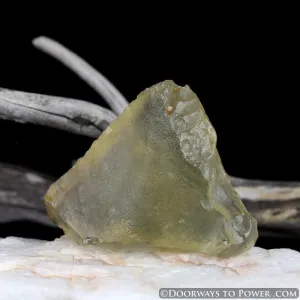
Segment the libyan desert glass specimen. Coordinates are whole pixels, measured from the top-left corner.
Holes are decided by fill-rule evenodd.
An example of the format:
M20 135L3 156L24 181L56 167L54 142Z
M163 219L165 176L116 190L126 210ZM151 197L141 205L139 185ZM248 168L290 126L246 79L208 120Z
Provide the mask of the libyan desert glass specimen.
M230 180L223 167L216 146L216 134L197 96L188 86L182 87L178 86L172 81L164 81L142 92L94 143L82 159L77 162L75 166L51 186L45 198L48 212L53 221L65 231L65 233L80 243L103 244L142 244L182 251L195 251L211 256L229 257L241 253L253 246L258 236L256 220L248 213L236 191L232 187Z

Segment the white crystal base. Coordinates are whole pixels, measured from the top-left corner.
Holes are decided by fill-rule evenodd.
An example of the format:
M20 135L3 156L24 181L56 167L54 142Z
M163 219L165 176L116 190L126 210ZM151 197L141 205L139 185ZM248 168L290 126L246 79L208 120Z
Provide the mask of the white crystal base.
M168 287L175 288L205 288L214 287L218 288L251 287L287 287L300 288L300 253L289 249L282 249L266 250L255 247L243 255L229 259L212 259L196 254L173 254L152 249L147 252L135 250L131 251L125 249L113 250L98 246L79 246L65 236L52 242L24 239L11 237L0 240L0 299L6 300L35 299L76 300L125 299L131 300L140 299L159 299L159 289Z

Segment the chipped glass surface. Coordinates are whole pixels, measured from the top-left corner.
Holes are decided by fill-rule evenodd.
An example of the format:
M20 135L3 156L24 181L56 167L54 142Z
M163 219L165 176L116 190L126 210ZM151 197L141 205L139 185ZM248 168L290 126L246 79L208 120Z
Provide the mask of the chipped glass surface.
M253 246L258 236L256 220L248 213L236 191L232 187L230 180L223 167L216 146L217 136L197 96L188 86L182 87L178 86L172 81L164 81L142 92L93 144L86 154L63 176L51 186L45 198L49 215L54 222L64 230L66 234L82 244L110 243L115 244L145 244L174 250L199 252L211 256L229 257L244 252Z

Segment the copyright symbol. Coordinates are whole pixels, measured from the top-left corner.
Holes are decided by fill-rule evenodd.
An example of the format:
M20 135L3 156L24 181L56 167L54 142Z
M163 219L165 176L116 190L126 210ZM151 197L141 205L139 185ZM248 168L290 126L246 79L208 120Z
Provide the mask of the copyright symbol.
M161 298L165 298L168 297L168 290L165 289L161 289L160 292L160 296Z

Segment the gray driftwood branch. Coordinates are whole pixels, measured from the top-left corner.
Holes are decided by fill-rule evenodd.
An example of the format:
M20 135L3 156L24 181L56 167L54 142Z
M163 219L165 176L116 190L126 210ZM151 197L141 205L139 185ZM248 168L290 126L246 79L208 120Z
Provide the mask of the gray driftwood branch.
M0 223L4 223L12 221L26 220L35 221L45 225L54 226L48 217L46 211L43 200L44 195L50 185L54 180L45 176L18 166L9 165L9 164L0 163Z
M116 117L116 115L109 110L88 102L77 100L58 97L35 94L9 90L0 88L0 119L14 120L13 121L26 123L28 122L36 124L48 126L74 133L84 135L95 138L99 136Z
M260 227L279 229L294 230L300 230L300 182L280 182L272 181L252 180L232 177L232 183L236 190L242 198L243 202L252 215L253 214L257 220Z

